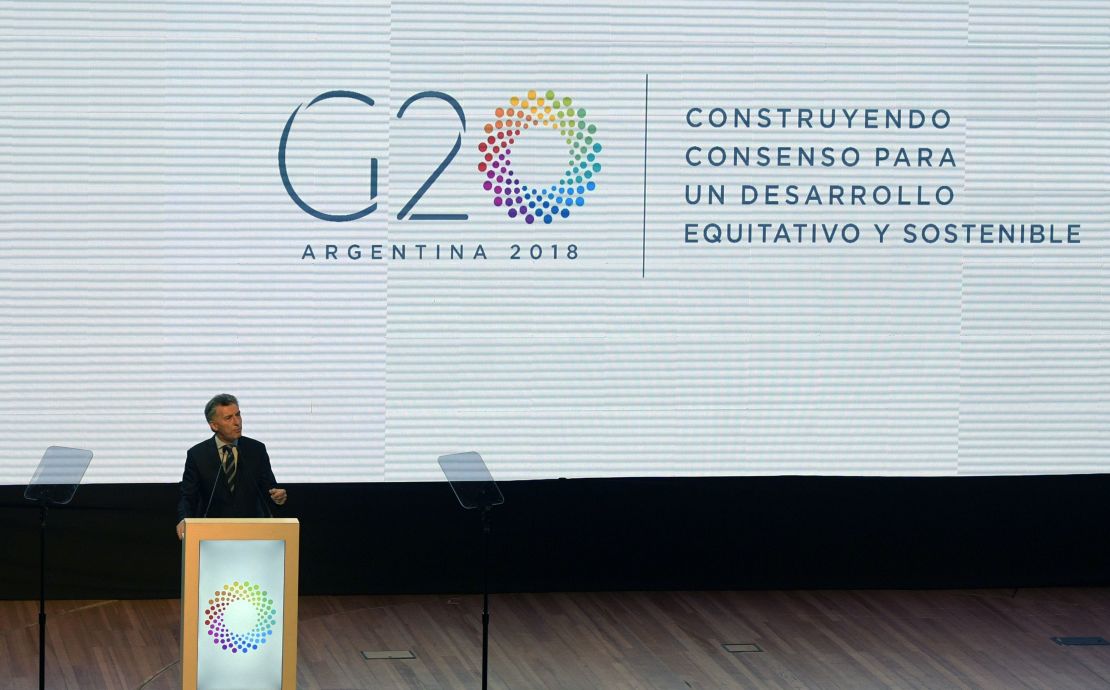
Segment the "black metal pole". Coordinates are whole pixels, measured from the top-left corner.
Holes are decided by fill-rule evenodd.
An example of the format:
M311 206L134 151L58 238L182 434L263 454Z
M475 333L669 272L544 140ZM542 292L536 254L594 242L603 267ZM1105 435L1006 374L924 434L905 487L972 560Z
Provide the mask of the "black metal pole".
M489 506L484 506L482 510L483 543L483 608L482 621L483 629L482 652L482 690L487 690L488 678L488 653L489 631L489 545L490 537Z
M45 597L46 544L46 531L48 507L47 503L44 499L40 504L41 508L40 535L40 573L39 642L39 690L45 690L46 628Z

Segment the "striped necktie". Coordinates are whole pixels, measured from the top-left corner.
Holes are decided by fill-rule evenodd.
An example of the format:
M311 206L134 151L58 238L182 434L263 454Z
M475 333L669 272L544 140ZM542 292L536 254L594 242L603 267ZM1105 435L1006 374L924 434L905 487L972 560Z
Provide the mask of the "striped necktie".
M226 444L223 448L224 454L223 465L229 489L234 494L236 483L237 465L237 461L233 446Z

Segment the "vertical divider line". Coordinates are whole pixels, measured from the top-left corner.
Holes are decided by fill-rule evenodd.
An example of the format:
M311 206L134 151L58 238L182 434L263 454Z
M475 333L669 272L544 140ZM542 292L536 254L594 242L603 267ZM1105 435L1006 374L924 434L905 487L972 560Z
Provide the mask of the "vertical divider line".
M646 275L646 210L647 188L648 136L649 74L645 74L644 122L644 144L643 167L643 193L642 210L643 214L642 233L642 259L641 276L643 279Z

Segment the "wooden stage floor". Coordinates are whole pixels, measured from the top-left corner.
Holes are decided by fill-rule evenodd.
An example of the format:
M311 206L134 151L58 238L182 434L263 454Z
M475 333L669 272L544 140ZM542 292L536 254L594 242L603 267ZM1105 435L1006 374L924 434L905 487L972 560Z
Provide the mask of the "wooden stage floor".
M495 594L491 608L491 687L521 689L920 688L1044 688L1052 690L1110 688L1110 646L1062 647L1050 640L1055 636L1110 636L1110 588L966 591L830 591ZM304 689L375 688L476 688L480 686L480 596L410 596L303 597L300 606L298 687ZM55 690L135 689L162 690L179 687L178 646L179 605L177 600L49 602L48 688ZM37 688L37 602L0 601L0 688L19 690ZM361 650L412 650L416 660L363 660ZM764 651L730 654L723 649L723 643L754 643Z

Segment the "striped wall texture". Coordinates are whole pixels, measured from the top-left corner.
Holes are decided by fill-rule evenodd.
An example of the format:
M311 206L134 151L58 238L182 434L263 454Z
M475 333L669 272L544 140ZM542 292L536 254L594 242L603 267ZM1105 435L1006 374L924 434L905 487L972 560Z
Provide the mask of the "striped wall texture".
M1104 2L757 2L452 4L331 0L326 2L0 2L0 415L0 484L26 482L46 445L94 449L89 482L167 482L179 478L185 449L207 435L202 406L215 392L234 392L242 402L246 434L265 441L282 482L440 480L440 454L477 449L498 478L805 474L948 475L1107 472L1110 468L1107 261L1110 182L1110 6ZM486 124L530 90L567 97L597 131L597 187L565 218L528 224L495 206L479 169ZM944 129L689 127L685 115L692 108L892 109L950 113ZM949 187L955 199L947 206L738 204L742 185ZM930 223L1079 224L1079 244L904 243L900 227ZM863 234L856 243L687 243L686 223L858 224ZM553 129L531 127L513 146L514 169L523 181L544 187L564 174L569 147ZM856 147L864 156L859 166L731 166L732 147ZM874 166L875 148L951 150L956 165L944 168ZM336 215L378 205L360 220L336 223L309 216L288 195L277 164L282 131L298 106L285 151L290 184L311 207ZM461 150L407 215L402 209L459 138ZM687 204L684 193L700 184L726 187L724 205ZM728 150L729 166L687 165L690 146ZM374 104L339 97L308 105L317 94L356 91ZM468 220L413 220L412 213L467 214ZM429 90L454 98L466 124L443 98L408 99ZM894 227L880 245L874 223Z

